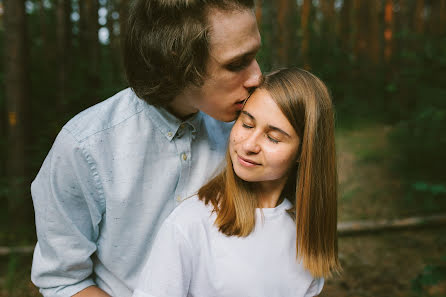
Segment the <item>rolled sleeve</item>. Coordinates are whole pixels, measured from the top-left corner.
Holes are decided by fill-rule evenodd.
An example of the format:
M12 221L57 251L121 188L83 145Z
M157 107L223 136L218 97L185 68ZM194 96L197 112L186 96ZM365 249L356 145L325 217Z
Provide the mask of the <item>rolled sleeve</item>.
M91 278L93 267L91 256L96 250L96 242L99 232L99 226L102 216L104 205L99 179L96 173L93 161L89 159L88 152L84 145L78 141L67 131L63 129L59 134L31 187L32 195L36 217L36 226L38 241L34 253L31 276L33 282L44 296L71 296L85 288L95 284Z

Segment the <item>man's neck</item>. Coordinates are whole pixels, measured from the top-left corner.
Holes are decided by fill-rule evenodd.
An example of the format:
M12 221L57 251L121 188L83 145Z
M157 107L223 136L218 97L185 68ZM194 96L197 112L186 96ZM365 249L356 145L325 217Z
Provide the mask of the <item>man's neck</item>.
M187 104L191 101L189 100L187 95L183 92L175 97L169 104L166 108L168 111L178 118L183 121L186 120L198 112L200 111L189 104Z

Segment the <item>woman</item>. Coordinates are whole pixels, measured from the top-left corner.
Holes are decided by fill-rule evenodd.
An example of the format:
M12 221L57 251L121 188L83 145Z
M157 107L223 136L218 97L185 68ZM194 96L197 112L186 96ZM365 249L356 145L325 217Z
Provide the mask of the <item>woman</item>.
M298 69L284 69L267 75L262 84L247 101L230 134L225 169L200 189L197 195L186 200L172 212L159 231L149 258L133 296L137 297L210 296L243 296L263 297L314 296L319 294L323 285L323 278L340 269L337 256L337 238L336 234L337 212L336 197L337 193L332 103L326 87L318 78L308 72Z

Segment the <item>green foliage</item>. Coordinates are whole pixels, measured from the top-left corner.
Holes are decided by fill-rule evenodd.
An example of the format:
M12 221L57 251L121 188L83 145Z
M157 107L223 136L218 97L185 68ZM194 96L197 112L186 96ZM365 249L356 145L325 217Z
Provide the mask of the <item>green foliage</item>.
M14 254L11 254L9 258L6 274L6 286L7 290L11 293L15 287L15 283L17 282L17 273L19 261L18 260L18 256Z
M445 257L437 264L426 265L424 268L412 282L412 291L417 297L432 296L426 292L428 288L436 285L440 283L446 281L446 257Z
M444 150L446 143L446 133L444 133L444 127L446 127L446 108L429 106L423 106L419 111L415 112L412 117L399 123L393 136L394 144L398 146L400 155L399 161L399 165L407 177L411 180L422 180L427 179L442 183L446 182L445 176L444 165L442 161L446 160L446 150Z
M445 49L446 39L432 39L418 37L415 41L420 42L424 45L416 56L413 51L406 51L402 53L401 59L410 67L406 67L395 83L396 87L396 94L404 94L406 100L400 111L400 120L391 136L392 143L399 153L396 157L395 168L405 179L407 201L419 204L422 210L438 211L446 207L446 173L444 169L444 160L446 160L446 134L443 130L446 126L446 78L443 73L446 68Z

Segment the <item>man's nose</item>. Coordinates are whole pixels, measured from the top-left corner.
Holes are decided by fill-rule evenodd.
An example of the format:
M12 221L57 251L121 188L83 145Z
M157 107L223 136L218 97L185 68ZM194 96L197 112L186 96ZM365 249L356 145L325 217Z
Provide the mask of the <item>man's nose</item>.
M245 88L253 88L258 87L261 81L262 74L258 63L256 59L254 59L251 64L250 64L248 69L249 73L248 72L248 77L244 84Z

